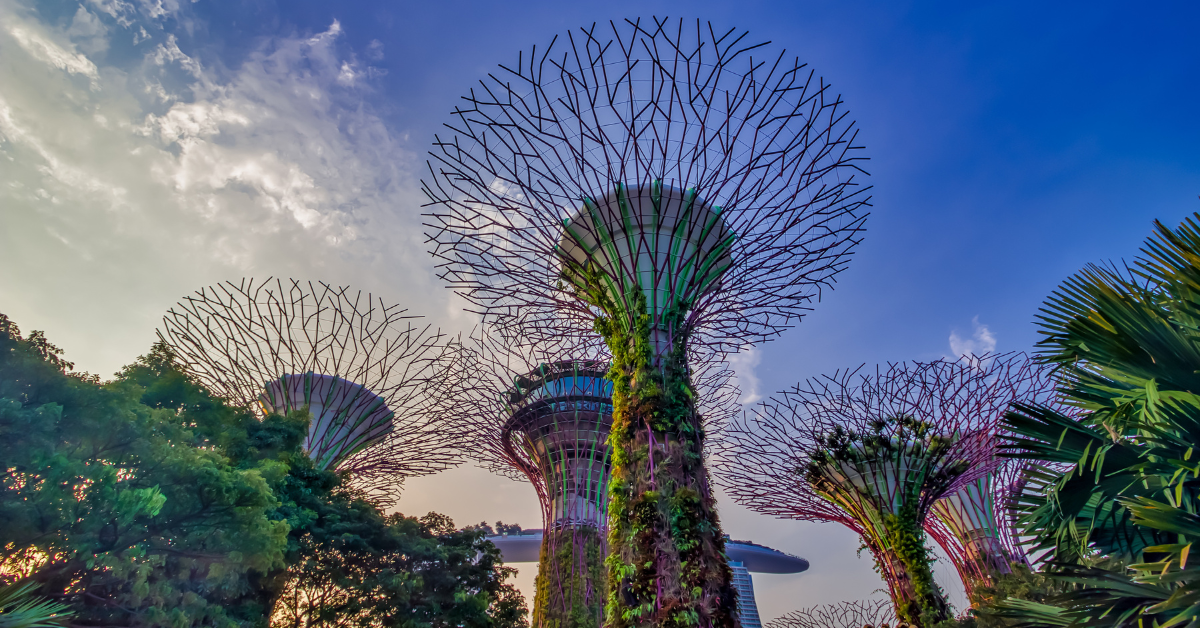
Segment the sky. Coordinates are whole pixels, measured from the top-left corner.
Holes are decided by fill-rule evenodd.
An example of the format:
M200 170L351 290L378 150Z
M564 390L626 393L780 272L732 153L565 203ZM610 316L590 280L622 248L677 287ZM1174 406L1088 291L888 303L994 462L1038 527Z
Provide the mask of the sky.
M833 291L800 323L777 339L733 358L747 403L804 379L849 366L986 351L1030 350L1037 339L1036 309L1057 285L1085 264L1133 257L1157 218L1172 226L1200 209L1200 39L1195 33L1200 7L1197 3L804 1L408 2L113 0L0 1L0 310L26 330L43 329L80 369L108 376L149 348L165 309L194 290L230 278L279 276L344 284L406 306L448 331L468 329L475 320L439 282L423 243L419 183L428 147L461 96L500 63L567 30L614 18L677 16L743 29L801 57L840 92L859 127L874 190L866 237ZM836 525L766 519L723 499L718 503L727 533L809 558L813 568L806 574L754 577L763 620L809 605L878 596L881 584L852 534ZM407 514L442 511L463 524L485 520L540 526L532 488L468 466L408 482L398 508ZM951 571L943 562L936 574L961 605ZM517 579L530 598L533 575L527 565Z

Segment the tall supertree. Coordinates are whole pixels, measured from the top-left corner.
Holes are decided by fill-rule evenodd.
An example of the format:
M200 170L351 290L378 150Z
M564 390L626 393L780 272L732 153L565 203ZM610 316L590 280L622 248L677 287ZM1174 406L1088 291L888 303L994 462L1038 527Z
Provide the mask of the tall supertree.
M893 625L900 628L901 624L896 624L891 604L885 600L863 600L843 602L837 604L821 605L790 612L768 623L766 628L888 628Z
M735 500L755 511L798 520L840 522L859 534L885 580L900 620L926 627L950 617L950 609L933 577L923 529L936 502L987 476L997 465L995 427L1011 403L1025 400L1038 391L1037 370L1023 353L993 356L894 364L871 371L861 368L807 380L761 404L729 428L720 473L721 482Z
M573 31L489 74L455 111L450 137L437 139L424 189L431 203L428 238L445 280L499 329L525 325L545 339L595 328L614 355L613 471L610 487L610 589L607 622L613 626L732 626L736 605L703 452L704 441L685 358L696 346L720 352L763 341L796 322L845 265L865 222L866 188L860 185L855 126L826 83L796 59L749 40L745 32L719 30L706 23L656 19L597 25Z
M442 411L454 417L464 453L492 471L513 479L527 479L535 488L542 510L543 533L531 625L536 628L601 627L608 586L604 565L608 508L607 491L611 469L612 382L608 377L612 357L597 337L575 336L531 348L478 328L467 340L450 343L446 356ZM735 412L737 389L731 385L731 372L713 363L694 366L700 396L699 405L707 429L719 425Z
M442 342L441 336L404 309L350 288L310 282L246 279L203 288L169 309L158 337L171 347L183 369L215 393L233 403L266 414L308 409L312 419L304 447L318 468L346 472L359 487L393 499L403 478L435 472L457 464L456 434L441 427L444 418L435 413L431 390Z

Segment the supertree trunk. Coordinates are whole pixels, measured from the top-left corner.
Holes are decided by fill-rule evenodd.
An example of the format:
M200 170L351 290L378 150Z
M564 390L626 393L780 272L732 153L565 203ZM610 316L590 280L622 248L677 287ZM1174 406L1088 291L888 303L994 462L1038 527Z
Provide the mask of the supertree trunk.
M572 527L545 531L543 539L535 587L536 591L531 626L543 628L589 628L603 625L604 608L608 589L604 563L606 551L602 532L594 527Z
M693 401L695 397L687 369L682 342L664 356L656 356L646 316L630 333L613 330L611 323L598 326L616 357L611 375L614 382L613 467L610 489L609 576L612 586L608 608L609 625L615 628L634 626L736 626L736 594L732 585L732 574L724 555L724 543L703 458L704 434Z

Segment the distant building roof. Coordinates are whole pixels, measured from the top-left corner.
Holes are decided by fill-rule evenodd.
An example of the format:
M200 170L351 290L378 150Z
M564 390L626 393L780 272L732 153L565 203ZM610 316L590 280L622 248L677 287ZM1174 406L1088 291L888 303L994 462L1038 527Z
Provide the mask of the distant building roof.
M759 573L784 574L805 572L811 566L806 559L795 556L752 542L740 541L726 541L726 554L730 560L742 563L748 571ZM500 549L504 562L537 562L540 557L540 550L542 539L542 530L523 530L521 534L487 536L487 540L491 541Z

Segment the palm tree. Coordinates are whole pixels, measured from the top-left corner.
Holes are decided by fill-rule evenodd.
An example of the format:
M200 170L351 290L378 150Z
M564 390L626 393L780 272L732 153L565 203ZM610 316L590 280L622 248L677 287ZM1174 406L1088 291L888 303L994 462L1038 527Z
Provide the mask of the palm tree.
M72 614L65 605L38 597L34 595L37 585L31 582L16 582L8 585L0 585L0 628L46 628L63 626Z
M1069 591L1042 604L1009 600L995 613L1024 626L1200 626L1200 557L1188 561L1194 541L1200 540L1200 450L1200 302L1200 213L1173 230L1159 222L1136 260L1125 267L1092 265L1066 281L1045 303L1038 318L1042 327L1041 357L1058 365L1064 402L1075 410L1072 416L1043 407L1017 406L1004 422L1012 432L1002 447L1008 456L1049 462L1038 469L1041 490L1027 490L1018 502L1023 514L1023 535L1032 539L1033 552L1044 552L1055 578L1071 586Z

